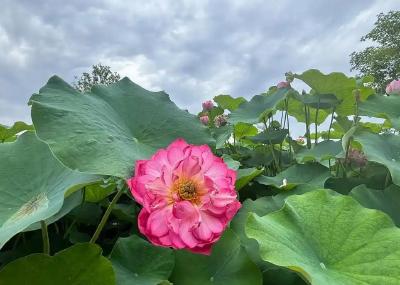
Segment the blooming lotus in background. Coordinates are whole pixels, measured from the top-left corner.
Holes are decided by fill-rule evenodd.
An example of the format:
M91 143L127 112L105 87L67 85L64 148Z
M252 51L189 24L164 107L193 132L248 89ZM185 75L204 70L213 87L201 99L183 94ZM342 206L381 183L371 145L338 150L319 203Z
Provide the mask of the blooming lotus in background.
M228 118L227 116L222 114L223 115L217 115L214 119L214 123L217 128L218 128L227 124L227 120Z
M201 123L205 125L208 125L209 121L209 117L206 115L202 116L200 118Z
M212 101L210 100L208 100L204 102L203 101L202 106L204 111L211 111L209 110L213 109L214 105Z
M304 137L301 136L297 138L296 141L296 142L300 144L304 144L305 140L304 142Z
M180 249L186 249L195 253L210 254L212 245L220 238L225 228L241 206L234 187L236 176L236 172L228 168L221 158L215 156L207 145L197 146L188 144L182 139L178 139L166 148L158 151L148 160L140 160L136 162L135 176L127 181L132 194L136 201L143 206L138 217L139 230L155 245Z
M291 87L289 82L283 81L281 83L280 81L277 85L278 90L279 89L284 88L289 88Z
M400 95L400 80L393 80L392 82L387 85L386 90L385 90L388 95Z

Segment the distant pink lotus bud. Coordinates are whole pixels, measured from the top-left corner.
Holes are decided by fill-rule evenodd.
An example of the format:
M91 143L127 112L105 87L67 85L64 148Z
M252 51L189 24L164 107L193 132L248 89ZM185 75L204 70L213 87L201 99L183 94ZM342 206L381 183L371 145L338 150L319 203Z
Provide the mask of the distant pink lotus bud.
M350 149L348 156L349 159L351 163L359 167L363 167L367 165L368 161L364 153L357 149Z
M296 141L296 142L300 144L304 144L305 140L304 142L304 137L301 136L297 138Z
M208 125L209 121L209 117L206 115L202 116L200 118L201 123L205 124L203 125Z
M213 102L210 100L208 100L204 102L203 101L202 106L204 111L210 111L214 106Z
M386 89L386 93L389 95L400 95L400 80L393 80L392 82L387 85Z
M289 82L283 81L281 83L280 81L277 85L278 90L279 89L284 88L289 88L291 87Z
M214 123L217 128L218 128L222 126L226 125L227 121L227 116L222 114L223 115L219 115L214 118Z
M219 240L223 232L239 209L241 205L237 198L235 188L236 172L228 168L221 158L215 156L207 145L196 146L188 144L182 139L178 139L165 149L160 149L148 160L137 160L135 170L135 176L127 180L131 192L136 201L143 206L138 216L138 225L140 232L144 235L155 245L177 249L186 249L193 252L209 255L213 244Z

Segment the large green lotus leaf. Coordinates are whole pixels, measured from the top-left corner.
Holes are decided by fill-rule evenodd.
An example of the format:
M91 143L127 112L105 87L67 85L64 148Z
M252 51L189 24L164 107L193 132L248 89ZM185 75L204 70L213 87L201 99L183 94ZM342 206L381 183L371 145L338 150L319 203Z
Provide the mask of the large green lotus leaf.
M33 130L34 129L32 125L29 125L23 122L19 121L13 124L13 126L9 127L5 126L0 124L0 142L8 141L10 138L14 137L19 133L23 131L29 130Z
M78 244L59 252L53 257L43 254L33 254L16 260L10 263L0 271L0 285L71 285L111 285L115 284L115 275L110 261L101 254L102 250L98 245L87 243L85 244Z
M242 97L234 98L229 95L217 95L219 96L215 96L213 99L218 105L220 107L224 109L228 109L230 111L234 111L243 103L247 101Z
M391 134L384 134L380 135L363 130L358 130L353 133L352 137L358 142L362 145L363 151L369 161L373 161L385 165L388 169L392 177L393 183L400 185L400 136Z
M212 134L216 141L216 148L218 149L223 148L225 144L230 138L233 132L233 126L230 124L217 128L212 129Z
M256 143L271 144L277 144L282 143L288 134L289 133L287 129L279 129L277 130L266 130L262 132L255 136L249 138L252 142Z
M254 125L246 123L238 122L234 127L234 133L235 139L239 140L240 139L244 137L249 137L257 135L258 131L258 130Z
M246 224L246 233L250 238L254 238L259 243L261 256L265 260L277 265L286 267L300 273L313 285L375 285L379 284L392 285L400 284L400 229L396 228L390 218L385 214L379 211L363 208L351 197L339 195L332 195L325 190L319 190L300 195L293 196L286 199L285 206L280 210L261 217L251 213Z
M296 164L279 173L279 174L273 177L264 176L260 176L256 178L256 182L266 185L271 185L278 188L289 190L300 184L309 184L314 186L323 188L325 181L331 176L330 172L328 168L318 163L308 163L304 164ZM286 179L286 184L284 183L284 179Z
M281 88L275 92L270 95L257 95L252 98L249 102L245 102L240 105L237 109L233 111L230 115L229 121L234 124L241 122L246 123L252 124L260 122L263 116L264 116L270 112L275 110L279 103L284 100L287 96L291 89L285 88Z
M172 250L167 248L156 247L135 235L133 235L127 238L119 238L114 247L111 254L110 259L113 265L115 271L117 284L122 285L138 284L143 285L157 285L169 278L174 266L174 255Z
M400 96L389 96L375 95L369 97L367 101L359 103L359 114L366 116L380 118L384 118L389 120L394 128L400 129Z
M257 266L249 259L245 250L240 244L239 238L230 230L226 230L222 238L213 248L211 256L206 256L192 253L185 251L176 251L175 267L171 277L171 280L174 285L238 285L262 285L262 279L261 273Z
M179 109L164 92L150 92L135 84L127 78L108 86L96 86L88 93L80 93L61 79L54 75L38 94L33 95L30 100L32 107L32 118L38 137L48 143L52 151L61 162L72 169L76 169L82 172L117 176L124 178L132 175L135 160L147 158L159 148L164 148L174 140L181 137L194 144L214 143L206 127L201 125L197 117Z
M340 141L325 140L315 145L315 143L311 149L303 149L299 151L296 155L296 159L298 162L302 162L313 161L319 162L330 159L335 158L341 151L342 153L342 146Z
M289 115L295 117L298 122L302 122L305 123L306 121L304 102L303 96L296 92L291 92L289 97L288 104L288 111ZM320 109L318 112L317 121L318 125L324 122L331 112L327 110ZM317 114L316 113L316 109L312 108L310 108L310 123L314 123ZM285 109L281 106L280 105L280 110L284 110Z
M383 211L391 217L395 224L399 227L400 225L400 187L393 184L387 188L383 190L379 190L368 188L364 185L360 185L351 190L350 195L354 198L363 206L367 208L375 209Z
M245 226L249 212L255 213L259 216L263 216L270 213L278 210L283 207L285 199L289 196L302 194L316 189L315 187L308 185L301 185L289 191L285 191L273 196L267 196L259 198L255 200L247 199L242 203L242 207L231 222L231 229L238 235L250 258L259 266L262 271L269 269L274 268L271 264L267 263L260 258L258 243L253 239L249 239L245 234Z
M18 137L16 142L0 144L0 156L1 160L0 167L0 248L14 235L36 222L48 219L59 212L63 205L64 195L69 189L77 189L88 183L92 183L100 179L100 177L92 175L80 173L69 169L62 165L58 160L54 158L50 150L46 144L38 140L33 132L27 132Z
M334 94L307 94L301 97L304 104L312 108L317 109L331 109L336 106L341 103L340 102L336 97Z
M222 157L223 160L228 167L233 170L238 170L241 165L242 164L238 161L233 159L230 155L226 154L223 154Z
M255 178L260 175L263 171L263 169L251 168L245 168L243 169L238 169L237 172L237 177L235 185L236 190L240 190L242 188Z
M83 195L82 191L77 191L65 198L65 199L61 209L56 214L45 220L46 224L49 225L57 221L62 218L69 213L74 209L80 205L82 204L83 199ZM31 231L41 229L41 222L36 222L28 227L23 231Z
M314 92L322 94L325 93L330 93L335 95L337 99L342 100L341 104L336 107L336 113L340 115L350 115L354 114L355 108L355 97L352 92L356 89L359 89L360 93L361 100L367 99L370 95L374 94L374 89L366 87L358 86L355 78L351 77L347 77L345 74L336 72L328 74L324 74L315 69L311 69L299 75L297 73L295 77L301 80L311 87Z

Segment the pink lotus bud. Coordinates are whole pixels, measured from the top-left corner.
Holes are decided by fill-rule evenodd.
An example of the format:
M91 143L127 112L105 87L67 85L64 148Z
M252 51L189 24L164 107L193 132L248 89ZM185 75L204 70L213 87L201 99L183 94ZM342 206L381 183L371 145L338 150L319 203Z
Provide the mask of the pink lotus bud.
M203 101L202 106L204 111L210 111L214 106L213 102L210 100L208 100L204 102Z
M386 89L386 93L389 95L400 95L400 80L393 80L392 82L387 85Z
M202 116L200 118L201 123L205 124L203 125L208 125L209 121L209 117L206 115Z
M160 149L148 160L136 160L135 176L129 179L127 183L136 202L143 206L138 216L138 225L140 232L148 238L152 244L177 249L184 249L197 253L209 255L213 244L218 241L226 228L241 206L235 188L236 172L228 168L221 158L215 156L207 145L196 146L188 144L182 139L178 139L165 149Z
M350 149L348 156L348 158L352 164L353 164L359 167L365 167L368 161L366 157L363 152L362 152L357 149Z
M214 123L217 128L218 128L222 126L226 125L227 121L227 116L222 114L223 115L219 115L214 118Z
M285 81L281 81L283 82L279 82L277 85L278 90L279 89L284 88L289 88L291 87L289 82Z

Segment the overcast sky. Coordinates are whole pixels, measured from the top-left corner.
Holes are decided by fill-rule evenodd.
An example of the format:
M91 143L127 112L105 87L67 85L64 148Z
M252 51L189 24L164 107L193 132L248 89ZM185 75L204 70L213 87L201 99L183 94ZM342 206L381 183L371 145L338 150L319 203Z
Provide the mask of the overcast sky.
M17 120L30 121L30 110L27 104L29 97L47 82L48 77L57 74L69 82L74 81L74 76L90 70L90 66L100 62L111 66L113 70L150 90L165 90L180 107L196 112L200 109L201 101L221 93L250 98L282 80L286 71L301 72L310 68L317 68L324 72L340 71L350 74L349 55L352 51L362 49L366 45L359 42L360 37L371 29L378 13L400 9L400 0L305 0L254 1L250 0L202 1L150 1L110 1L78 0L62 1L0 0L0 123L9 124Z

